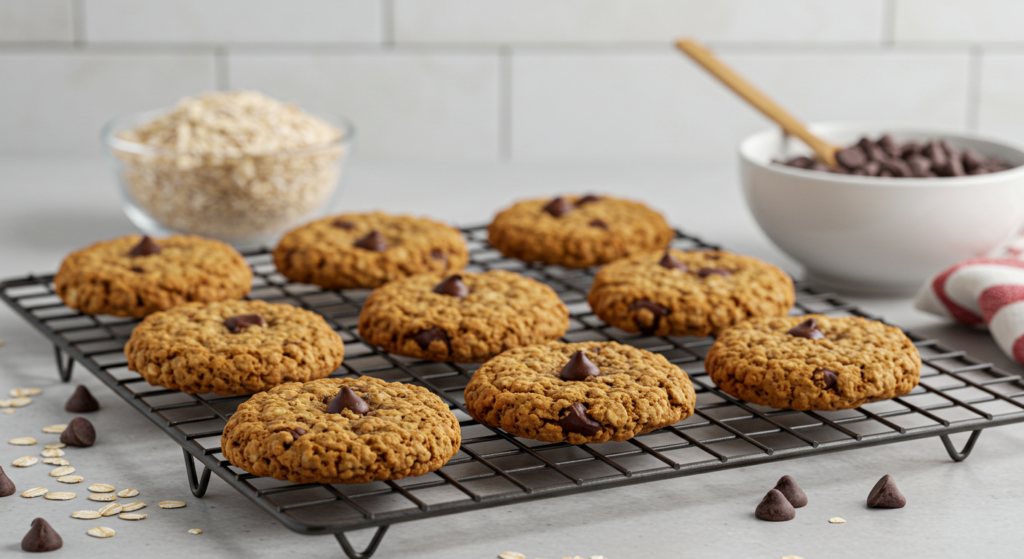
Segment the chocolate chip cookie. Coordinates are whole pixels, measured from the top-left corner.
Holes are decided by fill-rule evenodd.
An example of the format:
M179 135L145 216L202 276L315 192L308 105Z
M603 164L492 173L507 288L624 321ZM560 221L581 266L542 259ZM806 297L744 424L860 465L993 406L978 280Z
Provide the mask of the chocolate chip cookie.
M353 484L416 476L439 469L459 450L461 434L458 420L441 399L424 388L397 382L391 383L365 376L357 379L345 378L322 379L304 383L288 383L254 395L239 407L224 429L221 441L222 452L230 463L258 476L267 476L296 483Z
M691 381L684 372L661 355L614 342L594 342L572 343L551 342L508 350L484 364L473 376L463 392L468 413L478 422L503 429L513 435L549 442L565 442L576 444L620 441L673 424L694 414L695 394Z
M482 362L510 348L555 340L565 333L569 325L569 312L552 288L535 280L507 271L494 270L483 273L464 273L446 278L438 275L422 275L392 282L374 291L365 302L359 317L359 333L369 343L393 353L435 361L451 361L463 363Z
M190 393L215 393L221 395L251 394L286 382L303 381L325 377L342 365L345 344L320 315L286 304L273 304L262 301L228 301L205 304L189 304L152 314L135 327L124 349L130 370L138 372L150 384Z
M586 195L522 201L499 213L488 227L488 239L490 244L507 256L529 262L559 265L570 268L581 268L603 264L635 253L663 249L675 235L661 215L641 203L604 196Z
M606 322L628 332L640 332L662 336L701 336L716 335L729 326L754 317L785 316L796 300L792 279L777 267L754 258L721 251L689 251L669 250L664 252L648 252L614 262L604 267L597 273L588 296L588 302L596 314Z
M830 318L822 315L808 315L797 317L758 318L723 330L706 355L705 368L712 380L725 392L753 403L784 409L807 410L833 410L855 408L864 404L907 394L918 384L921 366L919 353L909 338L897 328L859 317Z
M273 252L275 265L282 274L294 281L313 284L329 289L374 288L394 280L422 273L448 273L460 270L468 263L468 252L464 239L458 230L432 220L407 216L397 216L377 212L362 214L344 214L322 219L297 228L285 234Z
M160 240L131 234L116 239L99 242L68 255L62 263L54 281L56 291L66 305L87 314L104 314L141 318L155 311L164 310L189 302L208 302L239 299L250 291L253 275L250 267L239 253L226 243L197 236L173 235Z

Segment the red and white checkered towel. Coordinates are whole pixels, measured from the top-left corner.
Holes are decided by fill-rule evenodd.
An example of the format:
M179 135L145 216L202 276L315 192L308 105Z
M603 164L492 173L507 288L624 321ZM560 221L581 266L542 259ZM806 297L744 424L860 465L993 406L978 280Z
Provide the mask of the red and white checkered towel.
M1024 260L1017 258L976 258L961 262L941 272L921 287L914 304L918 309L942 316L948 316L964 324L980 328L987 327L998 345L1006 354L1018 362L1024 364ZM1021 254L1019 248L1016 242L1006 250L1011 255Z

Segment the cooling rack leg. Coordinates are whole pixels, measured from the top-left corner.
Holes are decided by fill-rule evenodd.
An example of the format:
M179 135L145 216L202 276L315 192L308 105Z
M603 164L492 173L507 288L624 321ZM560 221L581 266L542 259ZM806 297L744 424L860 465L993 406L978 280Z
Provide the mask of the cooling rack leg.
M194 459L192 455L187 450L183 449L183 451L186 467L187 475L191 490L194 496L201 498L205 495L210 480L211 470L205 466L201 478L197 476Z
M972 451L975 444L982 431L983 430L974 430L962 450L957 451L948 435L941 435L941 439L949 455L953 460L958 462L966 459Z
M59 373L63 382L68 382L70 381L75 361L69 356L65 357L59 346L54 345L55 356Z
M351 559L369 559L374 553L381 542L389 527L387 524L378 528L367 547L361 552L357 552L352 546L344 533L338 533L334 535L337 539L346 555Z

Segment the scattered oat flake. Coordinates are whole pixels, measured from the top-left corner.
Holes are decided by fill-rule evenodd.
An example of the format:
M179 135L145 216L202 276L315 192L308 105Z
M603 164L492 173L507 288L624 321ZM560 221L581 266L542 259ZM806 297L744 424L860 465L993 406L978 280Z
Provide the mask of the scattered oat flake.
M123 511L130 512L138 510L146 507L146 503L139 501L128 503L123 505Z
M139 495L139 490L132 488L127 488L117 493L117 497L126 498L134 497Z
M71 466L62 466L52 470L49 475L52 477L59 477L69 475L75 472L77 470Z
M60 443L53 443L47 444L43 447L46 449L60 449L66 447L66 443L62 443L58 442Z
M499 554L498 557L500 559L525 559L525 555L515 552L507 551Z
M119 514L123 512L123 506L117 503L111 503L100 508L98 512L103 516L111 516Z
M83 510L79 511L72 512L72 518L81 519L95 519L101 517L101 513L97 511L89 510Z
M789 555L781 557L781 559L803 559L803 558L798 556L792 555Z
M19 398L33 396L37 396L42 394L42 390L39 388L15 388L10 390L8 395L12 398Z
M67 428L67 424L60 424L56 425L52 425L41 428L43 433L52 434L60 434Z
M71 492L49 492L44 495L44 499L51 500L70 500L76 498L76 494Z
M195 528L188 530L188 533L191 534L195 535L202 534L204 530L196 528Z
M828 520L829 523L836 524L846 523L846 520L842 518L838 517L833 517Z
M53 465L58 466L65 466L69 465L68 459L60 458L45 458L41 461L45 464Z
M129 513L120 513L119 518L126 520L142 520L147 518L147 514Z
M9 444L23 446L33 445L37 442L35 438L29 437L17 437L9 440Z
M110 502L116 500L116 496L111 494L92 494L87 498L90 500L100 502Z
M186 503L179 501L162 501L158 503L159 508L170 509L181 508L186 506Z
M9 401L9 406L14 408L27 406L32 403L32 399L27 397L18 397L20 398L15 398Z
M98 493L109 493L114 491L116 488L107 484L98 483L96 484L91 484L88 488L91 492Z
M81 483L85 479L81 476L73 475L64 476L58 477L57 481L63 483L70 484L74 484Z
M60 457L66 455L65 451L58 448L45 448L40 454L41 456L48 457Z
M28 467L34 465L38 462L38 459L32 456L22 456L12 461L12 465L19 467Z
M5 409L4 412L6 414L12 414L16 413L16 410L12 409ZM4 407L2 406L0 406L0 407Z
M87 532L88 535L99 538L107 538L115 536L115 532L112 528L104 527L100 526L89 529Z
M27 490L21 494L22 497L27 498L32 498L41 496L45 495L48 491L46 488L40 487Z

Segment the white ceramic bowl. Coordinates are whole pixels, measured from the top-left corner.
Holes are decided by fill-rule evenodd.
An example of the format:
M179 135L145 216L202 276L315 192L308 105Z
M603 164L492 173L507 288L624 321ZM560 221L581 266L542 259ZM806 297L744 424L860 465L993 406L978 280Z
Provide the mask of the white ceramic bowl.
M962 259L987 255L999 248L1024 226L1024 148L1002 141L966 133L890 123L815 123L809 127L823 138L839 146L853 145L862 135L875 139L888 131L899 142L943 138L958 149L971 148L987 157L997 156L1016 167L1007 171L963 177L918 178L890 178L843 175L807 170L771 163L811 152L798 140L785 138L779 129L762 131L746 138L738 147L745 198L759 226L777 246L806 267L806 280L820 287L854 292L899 294L912 291L933 274Z

